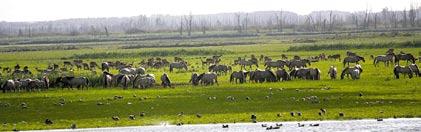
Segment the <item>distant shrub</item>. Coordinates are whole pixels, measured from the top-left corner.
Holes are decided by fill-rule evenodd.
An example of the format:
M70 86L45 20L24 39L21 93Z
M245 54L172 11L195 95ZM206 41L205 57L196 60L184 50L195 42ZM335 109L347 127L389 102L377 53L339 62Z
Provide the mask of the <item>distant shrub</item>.
M25 47L8 47L2 48L1 47L0 52L17 52L34 51L42 51L59 50L74 50L81 49L73 45L69 45L71 46L35 46L29 47L31 46Z

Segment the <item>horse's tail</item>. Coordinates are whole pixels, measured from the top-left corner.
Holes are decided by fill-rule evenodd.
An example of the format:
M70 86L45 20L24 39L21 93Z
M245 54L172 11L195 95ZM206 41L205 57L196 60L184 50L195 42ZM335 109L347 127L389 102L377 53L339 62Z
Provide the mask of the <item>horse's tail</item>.
M393 71L395 75L396 79L399 79L399 71L398 73L396 66Z
M376 66L377 61L377 57L375 57L373 61L373 65Z
M232 82L234 78L234 74L233 72L230 76L230 82Z
M344 69L341 74L341 80L344 79L345 74L348 69L348 67Z

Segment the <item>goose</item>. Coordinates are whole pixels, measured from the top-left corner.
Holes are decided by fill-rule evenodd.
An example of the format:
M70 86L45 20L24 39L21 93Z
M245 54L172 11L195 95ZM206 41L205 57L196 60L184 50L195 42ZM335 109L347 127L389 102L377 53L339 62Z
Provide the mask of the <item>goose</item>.
M262 127L267 127L267 124L261 124Z
M290 114L293 118L295 114L294 112L290 112Z
M319 124L310 124L310 126L319 126Z
M304 127L306 125L298 123L298 127Z
M198 113L199 114L196 114L197 119L198 118L201 118L202 116L202 115Z
M72 123L74 124L71 124L70 128L72 129L76 129L77 128L76 124Z
M46 119L45 122L46 125L50 125L53 124L53 121L49 119Z
M113 116L112 119L115 121L119 121L121 119L117 116Z
M226 125L222 125L222 128L228 128L229 127L227 123Z
M344 113L342 112L340 112L339 115L339 117L344 117Z
M129 115L129 119L131 120L135 120L135 115Z

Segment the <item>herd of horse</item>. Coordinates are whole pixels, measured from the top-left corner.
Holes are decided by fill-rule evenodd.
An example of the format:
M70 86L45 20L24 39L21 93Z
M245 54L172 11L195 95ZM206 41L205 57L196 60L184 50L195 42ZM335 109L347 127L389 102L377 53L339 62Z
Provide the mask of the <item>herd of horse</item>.
M174 63L167 60L156 57L147 59L147 61L143 60L139 63L139 67L135 68L133 63L127 63L119 61L111 62L102 62L100 66L95 62L85 62L82 60L64 61L62 67L57 64L50 64L47 69L43 70L35 68L39 73L38 79L34 76L27 65L21 70L19 63L14 67L13 73L10 67L0 68L5 73L10 73L9 79L1 80L1 89L3 92L16 91L23 91L46 90L51 87L74 88L82 89L94 86L90 80L91 78L81 76L77 77L70 75L62 75L63 72L76 70L89 70L93 72L100 68L103 73L99 76L101 84L104 88L121 86L125 89L131 86L134 88L149 88L155 86L156 82L155 75L146 72L146 68L161 68L168 67L171 73L175 69L188 71L188 62L179 57L174 57ZM209 57L205 57L205 60L199 58L203 67L207 66L209 71L201 73L193 72L190 78L189 83L194 86L199 85L209 85L218 84L218 76L229 74L229 82L235 83L258 82L269 82L288 81L296 79L311 80L321 80L321 72L319 68L308 68L313 63L325 60L341 61L344 67L340 75L340 79L347 77L355 80L360 78L363 71L360 61L365 62L365 58L351 51L347 51L345 56L342 60L340 54L326 55L324 53L306 58L302 58L299 56L294 56L290 61L285 54L281 55L282 60L274 60L267 56L261 55L259 59L253 54L249 59L239 57L230 65L221 64L221 55L217 55ZM393 49L389 49L385 55L371 56L374 65L376 68L381 61L387 66L394 62L395 66L393 72L398 80L402 74L410 78L421 75L418 67L416 64L416 58L411 54L402 52L395 54ZM167 73L163 73L160 78L162 87L172 87L170 78ZM330 66L328 74L331 79L337 79L338 73L336 66ZM403 60L407 62L408 66L401 66L398 62ZM263 62L265 69L258 69L260 62ZM232 66L239 66L240 70L234 72ZM110 71L113 68L119 72L113 75ZM356 64L350 67L350 63ZM49 78L55 78L51 82ZM60 76L51 76L57 74ZM255 65L256 69L252 70Z

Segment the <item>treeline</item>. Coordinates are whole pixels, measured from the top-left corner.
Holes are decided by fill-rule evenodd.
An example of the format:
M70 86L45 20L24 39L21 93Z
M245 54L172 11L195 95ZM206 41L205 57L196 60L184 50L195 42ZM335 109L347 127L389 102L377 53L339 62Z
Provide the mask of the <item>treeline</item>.
M87 35L91 35L92 37L103 36L107 37L113 34L134 34L157 33L176 33L182 36L191 36L195 33L206 34L217 31L230 31L242 34L245 33L258 33L263 32L274 33L297 32L322 32L343 31L366 30L374 30L421 27L421 7L415 4L410 4L408 10L393 10L386 8L379 12L372 12L368 10L356 12L324 11L316 11L306 15L299 15L293 12L283 11L270 11L248 12L226 13L203 15L195 15L191 14L178 16L162 15L158 15L148 16L142 15L130 17L115 18L89 18L71 19L52 21L30 22L0 22L0 36L15 36L26 37L56 35L67 35L72 36Z

